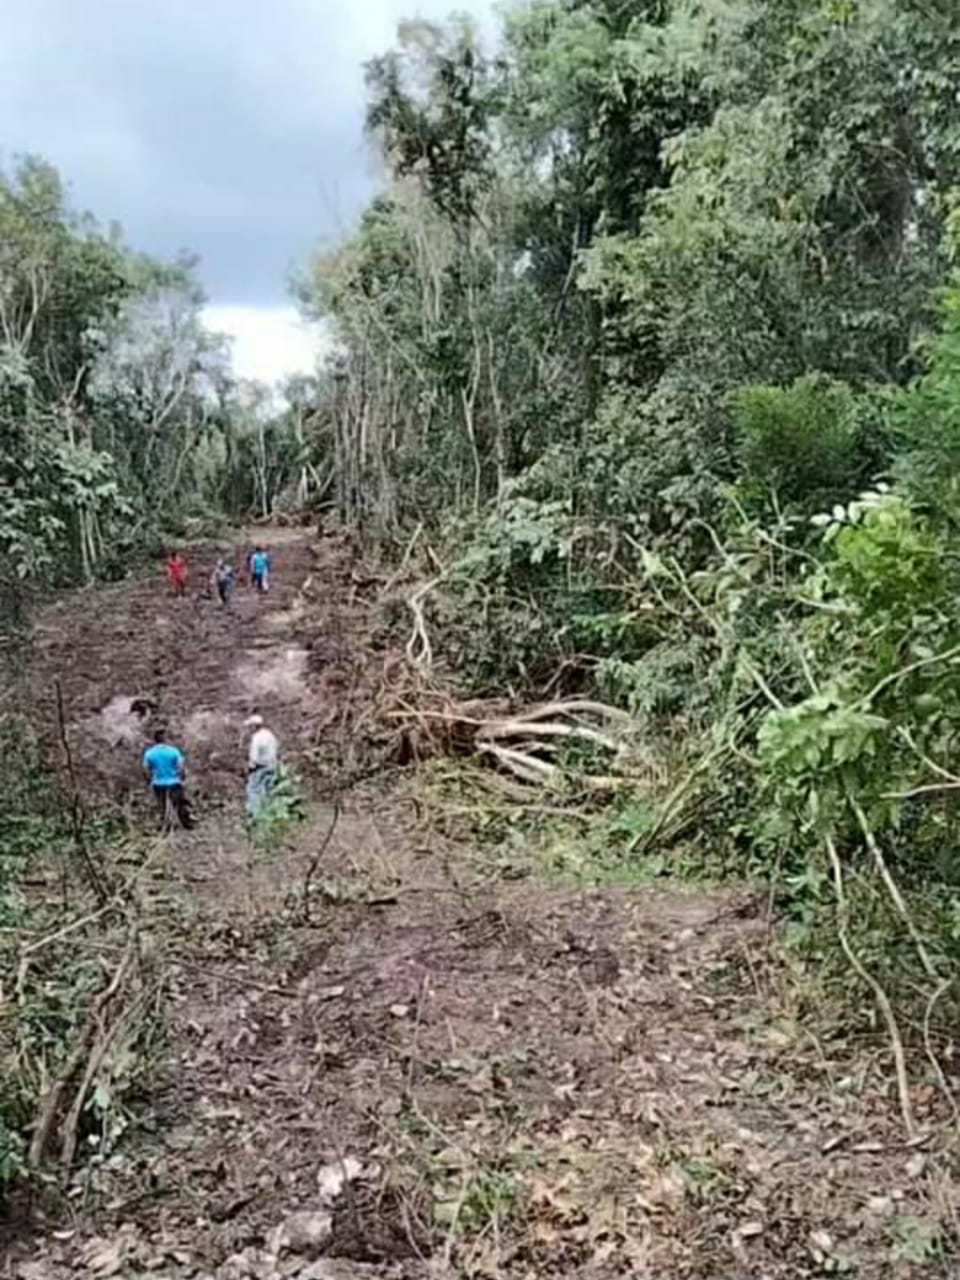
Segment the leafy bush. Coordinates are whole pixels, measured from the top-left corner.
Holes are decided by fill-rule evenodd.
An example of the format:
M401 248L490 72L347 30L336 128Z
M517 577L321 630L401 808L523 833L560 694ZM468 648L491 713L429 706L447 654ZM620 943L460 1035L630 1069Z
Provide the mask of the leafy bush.
M758 490L783 503L811 512L848 495L864 476L869 461L861 426L862 404L849 386L819 375L807 375L787 387L749 386L741 388L731 396L737 436L737 456L742 475L739 485L744 493Z
M251 824L252 839L256 848L262 852L274 850L281 846L287 834L294 825L303 821L306 815L305 798L301 780L295 771L287 765L281 765L278 770L276 781L265 802Z

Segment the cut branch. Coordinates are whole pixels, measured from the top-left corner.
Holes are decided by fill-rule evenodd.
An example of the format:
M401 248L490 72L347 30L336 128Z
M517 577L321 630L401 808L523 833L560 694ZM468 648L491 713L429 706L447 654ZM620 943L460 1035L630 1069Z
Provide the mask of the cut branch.
M97 998L84 1023L62 1070L43 1097L28 1154L28 1166L35 1170L41 1165L57 1115L64 1091L88 1054L92 1040L101 1023L101 1017L108 1004L120 989L136 957L135 940L131 940L108 986Z
M904 1046L891 1000L882 985L868 970L853 950L848 933L849 914L840 859L833 838L828 834L825 838L825 844L832 871L838 911L838 938L842 949L852 968L873 994L886 1024L892 1049L899 1104L904 1126L909 1140L913 1141L916 1136L916 1126L911 1101Z

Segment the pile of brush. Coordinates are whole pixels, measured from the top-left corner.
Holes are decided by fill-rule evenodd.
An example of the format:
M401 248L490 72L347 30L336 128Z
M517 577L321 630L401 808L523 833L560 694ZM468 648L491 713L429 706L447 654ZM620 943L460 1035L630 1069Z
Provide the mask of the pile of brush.
M610 794L629 787L658 785L662 780L658 766L642 748L638 723L625 711L596 700L576 697L561 698L529 706L518 706L512 698L459 700L437 685L424 601L442 579L436 578L415 588L405 599L413 624L403 654L395 650L385 663L380 693L372 716L378 725L387 727L387 754L401 764L440 755L478 756L496 766L500 776L524 787L573 789L594 794Z
M447 694L421 687L404 690L403 694L394 688L390 705L381 705L380 719L393 725L395 737L394 757L403 762L441 754L480 755L523 784L553 788L574 784L581 790L608 794L650 779L651 765L639 749L636 722L626 712L594 700L568 698L517 709L505 700L456 701Z

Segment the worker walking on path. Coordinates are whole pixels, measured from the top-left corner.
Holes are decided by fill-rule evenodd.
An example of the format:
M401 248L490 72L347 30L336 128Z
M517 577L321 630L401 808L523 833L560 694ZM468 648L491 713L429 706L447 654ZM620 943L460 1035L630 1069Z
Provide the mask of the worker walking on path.
M185 758L180 749L169 743L163 730L156 730L153 744L145 750L142 759L144 771L151 785L158 808L161 829L166 830L176 823L185 828L192 827L192 822L184 790L185 778Z
M186 591L188 580L188 567L185 559L179 551L172 551L169 555L167 561L167 574L176 596L183 596Z
M280 750L278 740L272 731L266 727L261 715L254 715L245 720L245 727L253 731L249 744L247 762L246 804L248 817L255 819L260 815L276 783L280 761Z
M248 562L251 583L258 592L265 593L269 590L269 580L272 567L271 557L263 547L258 545L250 554Z
M211 584L217 595L221 606L228 607L230 598L236 583L236 572L226 559L219 558L211 576Z

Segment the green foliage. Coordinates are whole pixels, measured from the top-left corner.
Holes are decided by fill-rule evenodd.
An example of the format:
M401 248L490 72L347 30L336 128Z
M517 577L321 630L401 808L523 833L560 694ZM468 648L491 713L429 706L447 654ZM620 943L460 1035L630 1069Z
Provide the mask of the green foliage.
M264 391L237 385L228 372L225 340L206 331L201 319L203 299L189 258L163 264L131 252L113 230L108 233L70 208L57 171L29 157L0 178L0 639L13 657L32 597L47 587L118 572L136 555L152 550L199 515L269 515L281 501L304 504L327 484L315 469L323 454L317 420L319 389L303 383L290 387L283 407L271 403Z
M526 571L534 571L547 562L561 561L569 557L574 535L569 508L563 502L540 502L519 493L505 497L497 509L489 515L473 540L467 554L456 565L452 573L461 575L468 581L504 582Z
M846 384L810 374L785 388L773 386L745 386L733 394L733 411L737 437L737 460L744 490L759 486L786 504L811 511L848 494L862 477L866 452L863 444L860 417L862 410L858 398Z
M302 783L295 771L286 765L280 765L274 787L251 825L251 837L255 848L263 854L281 848L291 828L306 818L306 802Z
M69 214L58 174L37 160L24 160L10 180L0 176L0 590L0 632L20 628L33 584L86 569L114 522L128 515L116 485L111 459L95 447L83 422L83 410L100 331L116 317L130 289L123 249Z
M371 67L370 117L392 180L343 248L318 261L302 292L309 309L326 316L342 345L331 373L334 486L341 516L365 537L409 537L418 524L445 567L427 606L432 644L475 689L594 690L633 710L668 778L637 799L636 829L561 855L578 872L648 865L684 844L684 863L767 877L791 920L791 938L847 996L852 984L836 931L844 914L859 953L902 1006L957 963L956 815L933 787L952 784L960 711L954 687L960 624L956 542L960 505L960 281L956 274L960 137L953 94L960 25L950 7L882 0L816 5L794 0L536 0L507 12L496 62L463 24L405 32L400 48ZM836 853L848 908L837 902Z
M897 495L867 496L867 501L853 502L845 509L839 506L825 529L825 539L833 542L833 560L829 568L829 584L858 608L865 617L881 615L888 626L894 623L910 631L921 621L920 614L939 605L945 582L942 550L932 529Z
M819 694L784 710L772 712L758 731L758 744L760 761L770 776L782 780L783 786L808 799L812 792L825 788L834 774L841 777L853 766L869 766L876 756L878 732L889 728L886 720L849 705L839 705L827 695Z
M367 113L367 128L378 135L399 176L418 174L437 207L459 224L474 216L479 193L486 181L490 142L487 126L486 68L468 23L462 20L447 34L428 24L409 22L400 25L401 50L373 60L366 69L371 102Z
M492 1221L501 1227L519 1208L521 1193L521 1181L507 1163L507 1168L480 1167L466 1182L444 1187L439 1181L434 1190L433 1218L435 1223L446 1231L452 1233L474 1234L488 1228Z
M918 1264L950 1260L950 1251L948 1243L944 1238L943 1230L940 1224L934 1221L902 1215L897 1217L894 1226L895 1242L891 1253L895 1260Z
M491 64L468 27L405 26L399 48L370 66L370 121L395 180L345 247L318 260L300 292L310 310L327 316L343 344L336 366L334 472L339 509L365 536L393 535L419 519L438 525L470 516L480 544L490 545L480 510L486 500L500 507L517 492L578 519L577 547L561 574L538 574L547 598L597 582L593 567L581 575L577 549L623 557L625 535L704 553L708 542L696 521L720 519L725 485L741 478L745 501L772 484L807 512L846 496L889 462L887 433L866 432L867 413L851 386L903 379L915 333L942 265L943 201L958 155L956 126L941 107L955 31L936 13L904 15L890 0L855 5L847 16L754 0L732 3L558 3L520 5L506 15L501 56ZM526 615L581 641L547 600ZM520 598L526 586L513 580L504 590Z
M125 940L120 906L106 918L92 906L80 868L68 803L34 728L24 716L8 714L0 717L0 783L9 801L0 812L0 970L9 977L0 1011L0 1204L8 1188L38 1171L27 1169L27 1152L45 1091L67 1064L78 1032L104 982L103 951L122 950ZM143 1078L144 1060L134 1042L140 1040L140 1030L132 1028L129 1037L118 1037L101 1062L79 1125L86 1147L108 1154L127 1123L127 1104ZM115 846L118 832L106 824L91 820L86 830L92 849Z
M16 798L16 803L6 805L0 813L0 925L9 926L19 918L23 908L19 884L37 857L50 849L60 849L67 837L65 817L34 729L23 715L5 714L0 717L0 783L6 796Z
M927 364L923 375L914 385L891 396L888 408L891 430L898 447L896 472L917 500L949 519L960 501L960 331L960 272L954 270L941 294L940 328L919 346ZM951 226L960 225L955 214Z

